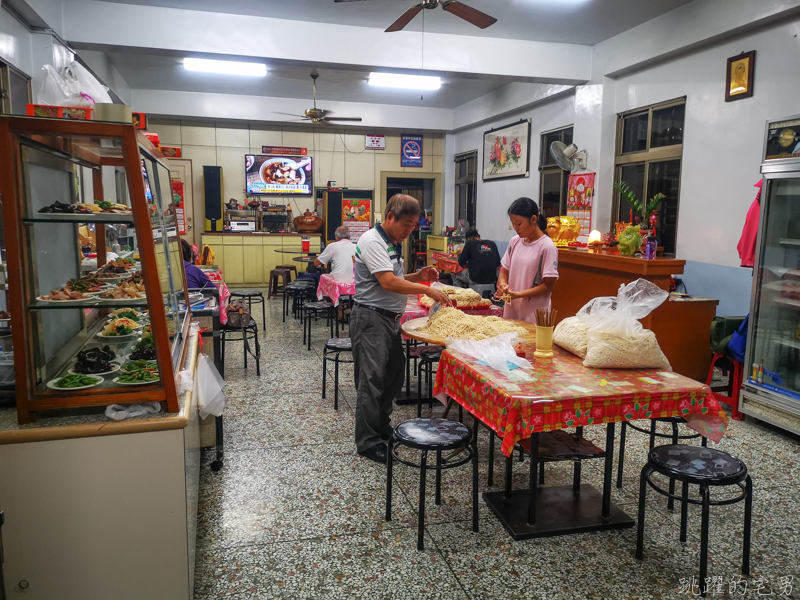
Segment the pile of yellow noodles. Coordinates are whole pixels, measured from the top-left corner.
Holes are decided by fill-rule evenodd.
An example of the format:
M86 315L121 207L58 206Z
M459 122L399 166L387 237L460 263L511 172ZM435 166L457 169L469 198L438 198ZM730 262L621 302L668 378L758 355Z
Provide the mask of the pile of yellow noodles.
M417 331L444 338L449 337L460 339L481 340L510 332L516 332L522 334L527 333L527 329L499 317L488 317L469 315L455 308L441 308L431 315L427 323L418 329Z

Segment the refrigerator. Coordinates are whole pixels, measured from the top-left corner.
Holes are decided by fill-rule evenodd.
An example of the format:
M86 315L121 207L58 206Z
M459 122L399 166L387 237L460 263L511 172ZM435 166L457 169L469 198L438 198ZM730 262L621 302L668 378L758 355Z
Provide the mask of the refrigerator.
M741 412L800 435L800 115L793 117L767 123L761 172L763 177L759 224L751 299L750 318L744 366L743 388L740 392L739 405Z

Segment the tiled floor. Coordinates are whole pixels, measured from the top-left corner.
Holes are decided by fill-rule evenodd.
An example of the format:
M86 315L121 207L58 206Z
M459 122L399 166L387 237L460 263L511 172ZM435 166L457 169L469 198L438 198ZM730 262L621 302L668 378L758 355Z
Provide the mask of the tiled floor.
M350 365L341 367L339 411L333 411L333 373L329 373L328 398L321 400L321 347L329 332L321 322L314 327L311 352L301 345L302 329L291 319L282 324L279 298L266 303L267 331L262 333L262 376L256 377L253 365L243 370L241 344L227 348L227 405L225 417L225 467L215 474L207 467L213 455L207 452L202 472L195 591L197 600L289 598L493 599L518 598L692 598L696 594L681 592L681 581L698 577L699 508L690 506L689 543L679 543L679 515L667 512L665 499L649 492L644 562L634 560L635 529L514 542L485 507L480 505L480 533L471 532L471 480L469 468L444 471L442 506L434 506L431 481L424 552L416 551L417 472L399 465L396 471L392 522L384 522L385 468L356 455L353 439L355 396ZM753 423L734 422L719 447L740 457L750 468L755 486L751 572L745 593L740 578L743 504L711 508L710 576L717 577L718 591L711 598L800 598L800 441ZM646 457L647 436L628 432L623 489L613 488L613 501L634 517L638 498L638 473ZM495 487L486 486L488 447L485 429L479 444L481 460L481 491L501 489L503 461L499 451L495 456ZM570 465L558 464L547 467L547 484L571 482ZM602 465L590 460L584 468L584 481L602 486ZM514 487L526 486L527 464L515 464ZM396 407L393 422L415 416L415 407ZM602 428L587 428L586 432L600 442Z

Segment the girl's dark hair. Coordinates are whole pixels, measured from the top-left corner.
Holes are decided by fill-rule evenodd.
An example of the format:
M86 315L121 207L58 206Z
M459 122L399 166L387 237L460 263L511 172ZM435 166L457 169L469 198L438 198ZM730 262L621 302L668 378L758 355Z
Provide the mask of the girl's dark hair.
M508 209L508 215L520 216L529 219L536 216L538 222L539 208L535 201L526 197L521 197L512 202Z
M191 246L185 239L181 239L182 254L185 262L193 262L193 251Z

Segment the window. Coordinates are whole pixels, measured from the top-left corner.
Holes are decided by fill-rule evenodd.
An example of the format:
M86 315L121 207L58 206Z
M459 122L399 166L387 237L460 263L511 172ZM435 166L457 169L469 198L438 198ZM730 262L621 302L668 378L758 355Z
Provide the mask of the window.
M456 221L466 220L471 228L476 226L476 187L478 151L474 151L463 153L455 156L455 189Z
M615 182L625 182L639 201L650 200L660 192L666 196L656 212L656 233L666 256L675 256L676 246L683 135L685 112L685 97L627 112L618 115L617 148L615 163ZM630 222L632 217L636 220L636 215L632 214L633 207L627 199L615 193L613 214L616 222Z
M549 149L553 141L560 141L567 145L572 143L574 127L570 126L546 132L541 134L540 166L540 191L539 204L544 215L548 217L566 215L567 186L569 173L558 167Z
M26 104L31 102L30 82L30 78L25 75L13 67L0 60L0 113L7 114L25 115L27 109Z

